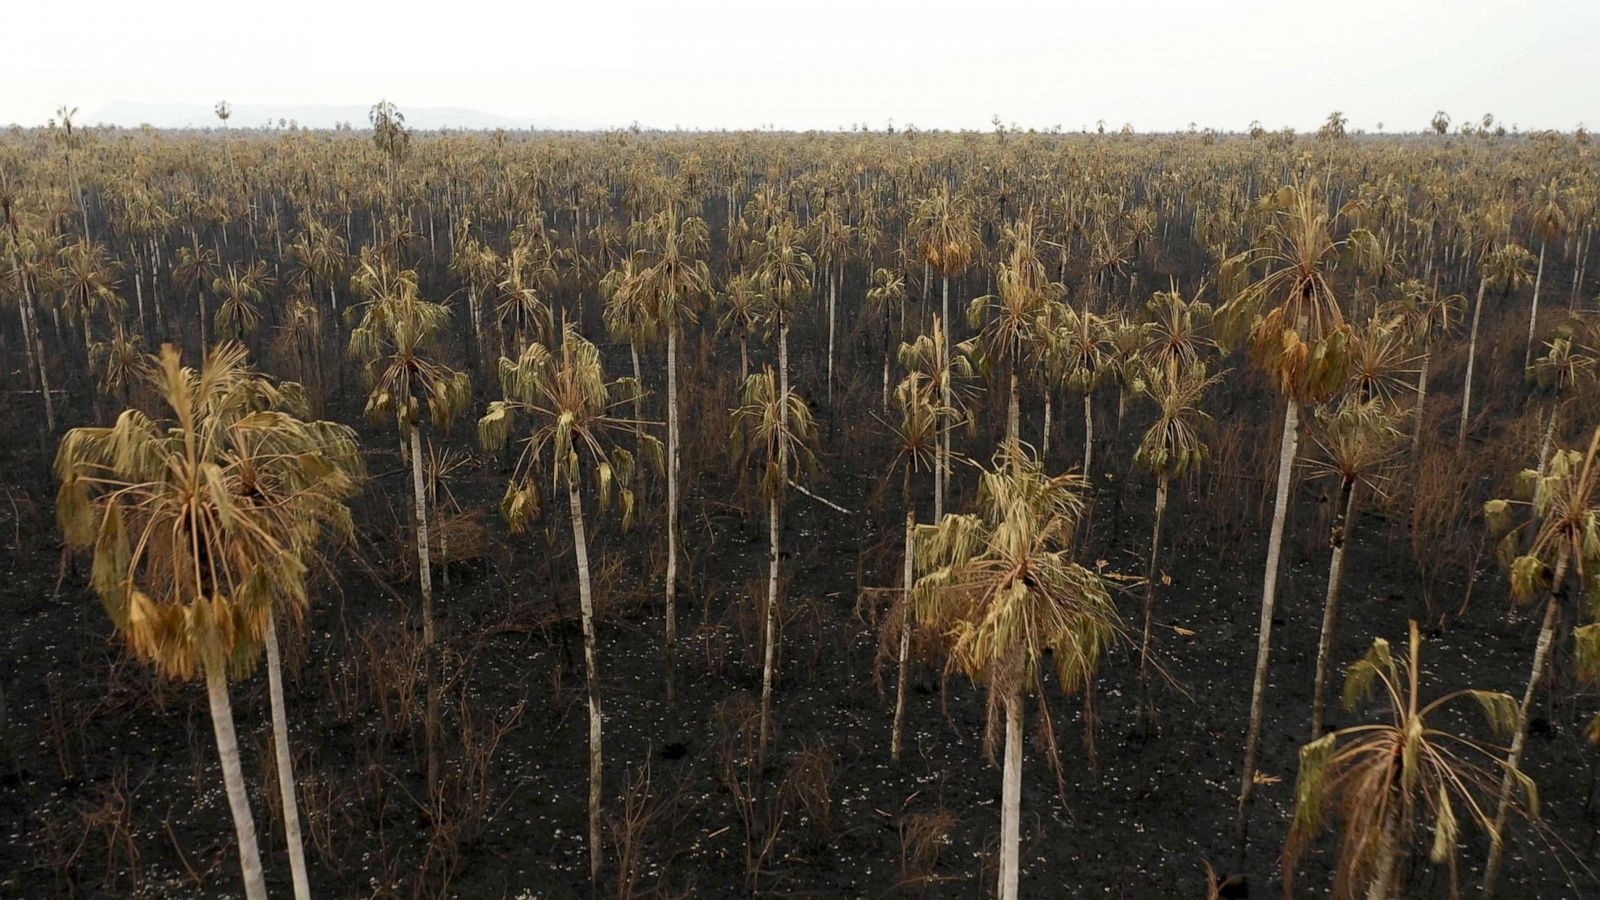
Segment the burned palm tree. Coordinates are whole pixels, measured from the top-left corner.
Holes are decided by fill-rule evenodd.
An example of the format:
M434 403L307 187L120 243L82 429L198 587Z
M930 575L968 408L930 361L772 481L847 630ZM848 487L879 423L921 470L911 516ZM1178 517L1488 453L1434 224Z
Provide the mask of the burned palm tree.
M911 599L913 595L916 523L916 498L913 490L915 474L936 472L941 435L956 422L953 412L939 405L938 391L932 388L924 374L913 371L896 386L895 395L899 418L890 425L895 448L889 475L898 468L902 475L902 499L905 510L905 524L902 589L890 614L884 637L895 642L897 671L895 707L891 737L891 760L899 762L901 755L907 673L913 618Z
M736 458L755 456L762 472L758 490L768 505L768 589L763 618L764 642L761 711L758 751L763 757L769 738L775 661L780 554L781 502L795 476L811 463L817 427L811 411L802 398L785 390L769 365L762 373L751 375L744 384L742 405L732 411L731 447Z
M348 533L349 519L343 504L358 470L352 432L340 425L304 422L281 410L286 395L248 369L244 347L227 342L212 350L199 372L181 365L178 351L168 344L148 373L169 417L157 420L129 408L111 427L73 429L64 437L57 454L58 516L70 545L94 548L90 582L133 655L172 679L204 679L247 895L254 900L266 897L255 828L240 761L227 683L250 672L266 645L273 674L273 707L280 780L298 897L307 895L287 752L281 688L276 675L275 610L297 619L307 604L307 572L316 559L318 537L329 531Z
M1409 648L1405 659L1396 660L1386 639L1375 639L1365 657L1350 667L1344 689L1344 706L1352 709L1377 691L1389 710L1385 721L1352 726L1325 734L1302 746L1295 790L1294 818L1283 859L1285 892L1291 895L1297 862L1326 826L1330 812L1341 821L1339 853L1332 895L1340 900L1394 900L1404 895L1403 871L1420 827L1431 830L1429 861L1449 866L1452 897L1457 891L1457 849L1464 821L1493 837L1500 830L1487 813L1487 801L1494 791L1501 747L1431 725L1450 706L1470 699L1477 702L1497 738L1516 730L1519 719L1516 700L1506 693L1460 689L1427 702L1421 693L1421 639L1416 621L1409 624ZM1505 769L1505 778L1524 787L1529 817L1537 816L1537 793L1532 781L1513 766Z
M1236 827L1237 865L1242 870L1247 846L1249 813L1256 777L1255 766L1263 712L1284 525L1289 509L1292 464L1298 450L1300 405L1325 401L1346 384L1351 330L1344 318L1333 278L1343 244L1332 235L1337 218L1308 186L1284 186L1272 197L1273 220L1259 246L1224 262L1220 281L1225 282L1260 262L1268 267L1266 273L1246 286L1218 310L1225 335L1247 342L1252 360L1270 376L1285 400L1274 509L1265 569L1250 719L1246 735Z
M1053 662L1058 688L1070 695L1086 689L1118 628L1116 611L1101 576L1073 561L1074 532L1086 510L1086 481L1075 473L1048 477L1022 444L1007 444L996 454L991 468L981 473L975 511L952 515L917 530L917 566L925 572L912 591L917 623L941 640L947 656L947 667L987 686L986 747L991 758L1003 726L1004 749L998 897L1013 900L1018 896L1023 717L1023 697L1042 690L1042 667ZM1042 730L1053 764L1059 767L1047 707L1041 696Z
M524 418L528 421L517 463L500 508L513 532L521 533L540 507L539 476L547 470L553 492L558 486L566 490L575 550L586 669L589 753L588 834L591 882L598 880L601 863L602 724L596 629L582 493L586 469L590 472L602 512L617 498L625 527L631 524L634 512L632 485L635 456L611 443L613 433L634 431L635 423L617 416L617 408L631 400L638 387L632 380L606 381L597 349L569 323L562 328L562 344L553 350L539 343L530 343L516 360L502 358L499 367L503 400L494 401L479 422L479 440L488 450L503 447Z
M1360 400L1353 394L1335 407L1318 411L1320 434L1315 438L1321 453L1309 462L1314 475L1333 480L1337 485L1334 519L1329 539L1331 554L1312 697L1311 738L1321 737L1323 727L1323 699L1344 574L1344 557L1355 528L1359 497L1363 490L1381 494L1386 483L1388 469L1398 451L1402 437L1389 406L1380 399Z
M1516 731L1506 758L1507 773L1501 785L1484 880L1484 896L1493 896L1504 853L1504 830L1511 807L1516 774L1526 745L1528 713L1545 671L1558 630L1577 613L1570 588L1573 580L1579 581L1582 594L1600 592L1600 477L1600 431L1598 427L1584 450L1557 449L1543 473L1525 469L1517 478L1516 498L1488 500L1483 509L1492 534L1499 535L1498 556L1509 568L1511 597L1520 604L1543 603L1544 609L1527 686L1520 702ZM1600 644L1580 648L1580 655L1593 657ZM1587 631L1579 636L1600 640L1600 633Z
M1208 453L1200 431L1211 421L1202 408L1206 391L1221 380L1222 375L1208 376L1204 364L1196 360L1188 364L1176 365L1171 357L1150 367L1142 380L1141 390L1159 409L1157 418L1144 435L1135 454L1135 463L1155 474L1157 484L1151 542L1146 578L1140 656L1140 676L1147 725L1153 709L1149 693L1149 679L1152 624L1159 577L1159 558L1164 520L1171 479L1188 477L1197 471Z

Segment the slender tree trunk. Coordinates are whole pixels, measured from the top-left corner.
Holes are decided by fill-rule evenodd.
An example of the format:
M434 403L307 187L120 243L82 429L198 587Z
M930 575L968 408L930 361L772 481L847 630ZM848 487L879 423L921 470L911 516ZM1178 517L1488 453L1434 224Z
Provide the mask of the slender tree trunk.
M1477 344L1481 314L1486 284L1486 275L1481 275L1475 304L1469 341L1469 354L1463 390L1462 411L1458 434L1458 450L1464 445L1470 419L1470 409Z
M949 316L949 275L942 275L942 317L941 344L940 349L943 376L941 390L941 400L944 407L949 410L953 406L951 393L952 389L949 376L951 358L950 347L950 331L952 326ZM941 439L943 459L938 468L939 496L947 491L951 468L951 437L949 429L944 429Z
M1020 413L1018 379L1013 361L1012 370L1008 380L1007 431L1007 442L1014 447L1020 442Z
M597 662L596 633L584 520L575 472L568 480L568 493L579 582L589 716L589 762L588 833L591 882L598 882L603 854L601 839L602 758L602 724L600 690Z
M439 722L438 700L434 682L434 645L433 592L426 497L422 467L420 424L409 428L409 452L412 471L417 538L418 569L422 598L423 653L425 664L426 709L425 732L427 763L427 782L430 799L434 794L437 787L438 771L437 745Z
M1040 457L1041 461L1047 460L1049 455L1052 420L1052 398L1050 389L1046 388L1043 392L1043 421Z
M1149 560L1147 568L1146 591L1143 614L1143 627L1141 643L1140 668L1141 687L1144 694L1146 717L1152 712L1149 694L1149 655L1158 576L1158 563L1165 509L1168 501L1169 475L1162 471L1158 480Z
M1353 479L1342 481L1340 503L1331 534L1331 556L1314 682L1312 704L1311 739L1321 738L1323 731L1323 704L1342 581L1344 557L1350 534L1354 529L1356 508L1356 485Z
M903 577L903 616L900 626L900 637L898 650L896 698L891 741L891 757L894 762L900 761L901 754L910 635L914 619L911 606L911 596L914 578L914 538L916 522L915 501L911 489L911 465L907 463L903 483L903 492L906 508L904 542Z
M1289 507L1292 470L1298 443L1298 402L1289 396L1286 401L1277 480L1274 515L1271 527L1259 624L1257 657L1253 681L1251 710L1247 733L1236 824L1236 871L1243 871L1247 845L1249 812L1253 794L1255 766L1263 713L1271 640L1271 633L1284 526Z
M1532 300L1530 308L1528 339L1525 351L1524 370L1531 364L1536 330L1539 297L1545 260L1546 248L1546 242L1542 239Z
M779 575L779 507L776 493L769 500L769 547L768 556L769 570L767 600L764 618L764 651L762 681L761 715L758 751L763 760L770 730L772 688L775 654Z
M296 781L294 776L288 738L288 728L282 681L282 667L274 615L269 610L265 636L270 701L273 724L275 760L286 837L296 900L309 900L310 894L296 796Z
M1092 410L1092 395L1086 388L1083 398L1083 408L1085 428L1084 458L1083 465L1083 476L1086 480L1091 478L1091 471L1094 437L1094 424Z
M749 374L748 341L747 337L742 334L739 340L740 352L740 382L741 386L748 378Z
M1422 355L1419 366L1417 393L1413 442L1413 458L1419 457L1425 418L1425 405L1426 401L1431 358L1431 350Z
M1543 674L1554 639L1559 605L1568 564L1567 553L1563 551L1555 567L1552 593L1546 604L1546 610L1538 637L1528 683L1520 704L1517 728L1506 761L1507 770L1501 783L1489 853L1486 863L1482 896L1487 900L1494 895L1504 855L1504 835L1516 782L1511 772L1518 769L1526 747L1527 721L1535 693Z
M827 312L828 320L828 339L826 373L827 381L827 399L831 412L833 404L834 367L836 317L837 283L834 273L829 271L829 291Z
M1017 900L1020 864L1020 820L1023 716L1021 699L1014 688L1005 700L1005 746L1003 762L1002 811L998 895L999 900Z
M247 900L267 900L260 855L255 828L244 781L225 673L220 666L205 665L205 672L210 713L230 809L234 824Z
M668 416L668 495L667 528L668 554L666 566L665 652L666 656L666 692L669 704L675 700L675 683L674 654L676 639L676 589L678 554L679 426L676 371L677 353L677 323L668 322L667 346Z
M1398 835L1400 825L1398 803L1391 800L1389 811L1385 818L1377 853L1377 869L1366 893L1366 900L1395 900L1400 886L1397 882L1402 854L1402 845Z

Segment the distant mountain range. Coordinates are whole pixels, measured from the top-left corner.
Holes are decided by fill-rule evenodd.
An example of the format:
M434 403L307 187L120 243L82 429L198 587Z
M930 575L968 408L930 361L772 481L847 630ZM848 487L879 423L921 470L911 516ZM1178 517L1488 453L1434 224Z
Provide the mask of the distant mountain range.
M229 127L241 128L277 127L279 120L292 121L304 128L332 128L345 121L357 128L368 127L369 105L266 105L238 104L233 106ZM500 129L591 130L600 127L595 124L553 117L548 117L535 121L514 119L465 108L449 107L402 107L407 126L419 130L457 129L484 130ZM210 106L185 104L157 104L117 101L93 111L80 120L89 125L113 125L132 128L147 124L159 128L199 128L218 127L220 123Z

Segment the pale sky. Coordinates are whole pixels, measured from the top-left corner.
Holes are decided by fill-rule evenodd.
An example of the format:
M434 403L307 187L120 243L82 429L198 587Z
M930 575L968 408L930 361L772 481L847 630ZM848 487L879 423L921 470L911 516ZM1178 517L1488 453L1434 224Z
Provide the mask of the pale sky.
M9 4L0 63L0 123L43 124L59 105L78 106L85 117L112 101L246 105L369 104L383 96L405 108L456 106L528 121L558 119L605 127L637 122L653 127L829 129L855 124L987 129L993 115L1029 128L1133 125L1138 131L1181 130L1191 123L1239 131L1258 118L1267 127L1313 128L1334 108L1344 111L1353 129L1418 130L1442 107L1459 123L1492 111L1504 125L1532 128L1600 127L1600 0L1136 0L1095 2L990 0L962 3L826 0L790 3L579 0L504 3L310 0L78 0Z

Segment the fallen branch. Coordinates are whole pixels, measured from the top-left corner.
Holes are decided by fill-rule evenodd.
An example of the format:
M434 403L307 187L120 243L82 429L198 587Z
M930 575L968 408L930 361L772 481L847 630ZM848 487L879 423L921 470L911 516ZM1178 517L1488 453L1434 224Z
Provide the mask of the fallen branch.
M801 493L837 511L847 515L852 515L851 511L810 491L793 480L789 480L788 484Z

